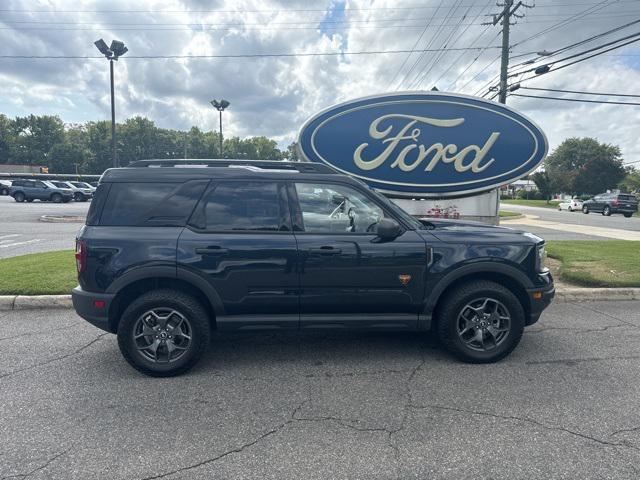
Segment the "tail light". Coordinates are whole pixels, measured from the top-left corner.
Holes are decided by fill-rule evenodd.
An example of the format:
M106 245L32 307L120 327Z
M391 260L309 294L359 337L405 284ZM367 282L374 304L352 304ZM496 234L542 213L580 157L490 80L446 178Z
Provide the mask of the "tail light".
M76 240L76 244L75 255L77 270L78 274L82 273L85 270L86 266L87 250L85 242L81 240Z
M612 203L613 206L617 206L619 203L618 199L617 198L613 200Z

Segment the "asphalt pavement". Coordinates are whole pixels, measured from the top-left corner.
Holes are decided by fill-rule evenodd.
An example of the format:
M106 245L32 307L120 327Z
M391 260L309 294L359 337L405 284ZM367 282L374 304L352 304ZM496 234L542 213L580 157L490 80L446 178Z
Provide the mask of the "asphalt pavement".
M325 479L329 478L396 479L529 479L533 478L638 479L640 468L640 302L555 303L538 323L527 329L520 345L508 359L493 365L460 364L438 348L432 337L421 334L332 332L283 334L214 335L209 353L189 375L167 379L146 378L128 366L119 354L115 336L97 330L68 310L5 312L0 318L0 478L59 479Z
M501 209L526 215L527 219L517 219L513 220L501 219L501 225L526 230L548 240L579 240L636 239L640 238L640 218L636 216L629 218L617 214L606 217L598 213L585 214L578 212L558 211L557 209L506 204L501 204Z
M0 196L0 258L54 250L74 249L75 235L82 225L81 223L47 223L39 221L41 215L59 215L86 216L90 202L72 202L58 204L38 201L18 203L8 196Z

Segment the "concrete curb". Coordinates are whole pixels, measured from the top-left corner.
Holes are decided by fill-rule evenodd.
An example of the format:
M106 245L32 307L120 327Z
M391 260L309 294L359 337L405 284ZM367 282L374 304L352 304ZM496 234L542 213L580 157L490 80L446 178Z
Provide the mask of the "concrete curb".
M576 301L610 301L633 300L640 300L640 288L592 288L566 287L557 287L555 301L563 302ZM43 295L31 296L11 295L9 296L0 296L0 311L4 311L38 309L67 309L72 308L72 304L71 295Z
M72 304L71 295L40 295L32 296L12 295L10 296L0 296L0 311L22 310L33 309L67 309L72 308Z
M564 287L560 288L556 288L556 300L563 301L608 301L631 300L640 300L640 288L591 288L569 287Z
M42 215L39 219L39 221L49 223L84 223L87 218L80 216L74 216L68 215L70 216L58 215Z

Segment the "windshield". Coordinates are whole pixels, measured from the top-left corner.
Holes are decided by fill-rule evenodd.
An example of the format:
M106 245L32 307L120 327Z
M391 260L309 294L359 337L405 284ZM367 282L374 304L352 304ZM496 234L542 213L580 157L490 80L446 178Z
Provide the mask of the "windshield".
M409 214L400 207L394 203L386 197L372 188L369 189L376 195L376 197L380 200L391 210L400 217L413 228L420 230L425 230L426 228L421 222Z

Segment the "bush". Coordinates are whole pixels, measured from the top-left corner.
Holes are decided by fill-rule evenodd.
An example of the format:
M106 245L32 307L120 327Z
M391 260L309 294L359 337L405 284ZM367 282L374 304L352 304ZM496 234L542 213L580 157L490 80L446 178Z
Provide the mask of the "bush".
M517 192L516 196L520 199L541 200L545 200L544 195L540 192L537 190L533 190L528 192L523 189Z

